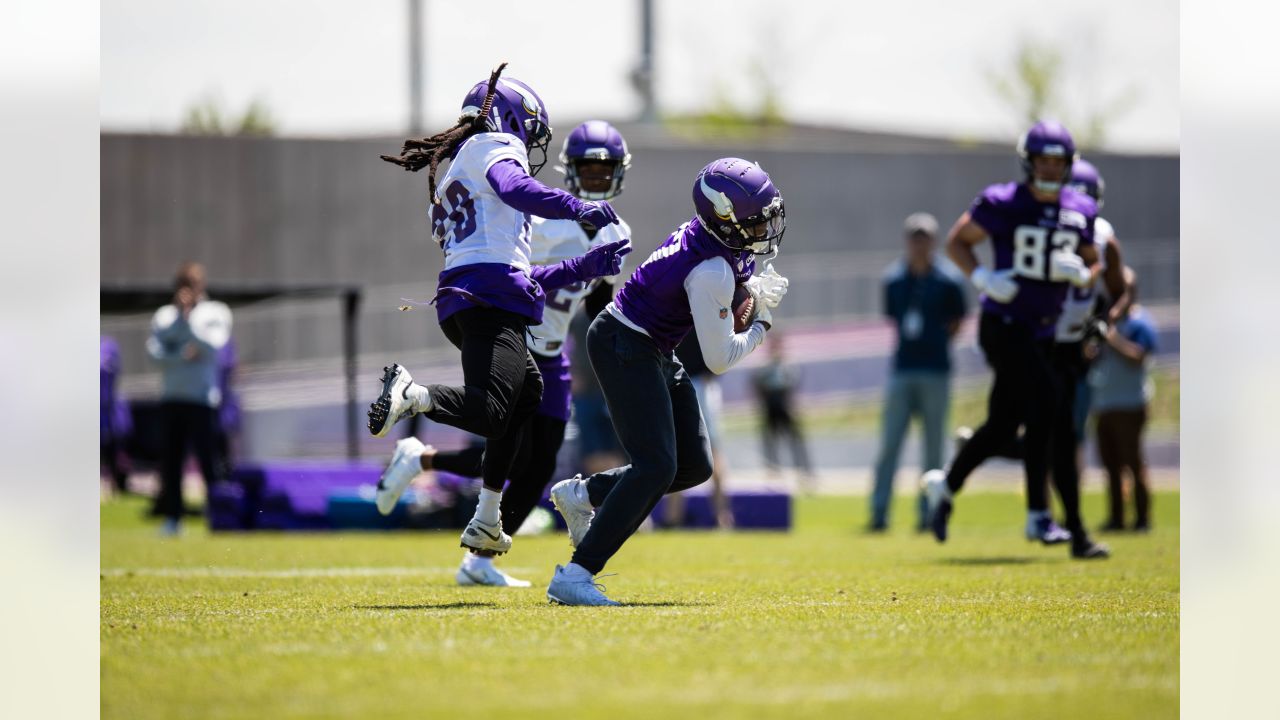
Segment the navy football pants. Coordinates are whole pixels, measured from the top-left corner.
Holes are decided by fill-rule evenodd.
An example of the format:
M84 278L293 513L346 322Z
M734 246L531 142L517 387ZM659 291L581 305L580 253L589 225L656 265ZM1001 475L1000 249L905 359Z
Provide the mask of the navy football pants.
M707 481L712 473L712 458L708 436L691 379L673 353L662 353L652 339L623 325L604 310L592 322L587 335L588 355L607 402L617 435L631 464L595 474L586 481L591 502L597 508L592 526L573 554L573 561L596 575L651 512L663 494L682 491Z

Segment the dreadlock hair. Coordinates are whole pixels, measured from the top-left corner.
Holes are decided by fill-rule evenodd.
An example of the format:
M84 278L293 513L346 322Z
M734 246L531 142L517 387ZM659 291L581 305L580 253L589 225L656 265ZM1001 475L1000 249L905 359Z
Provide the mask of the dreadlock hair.
M415 172L425 167L429 168L429 196L434 204L438 202L435 194L436 186L436 171L441 161L453 154L457 147L473 135L486 131L486 121L491 110L499 78L508 63L503 62L490 74L486 96L478 114L474 116L461 115L453 127L421 140L406 139L399 156L380 155L382 160L402 166L407 171Z

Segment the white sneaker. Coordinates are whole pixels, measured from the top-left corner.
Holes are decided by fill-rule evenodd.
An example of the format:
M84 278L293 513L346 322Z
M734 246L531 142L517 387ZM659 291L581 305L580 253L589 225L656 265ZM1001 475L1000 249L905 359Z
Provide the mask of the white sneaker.
M385 516L391 514L404 491L416 476L422 472L420 458L425 446L416 437L408 437L397 442L395 451L389 464L381 476L377 486L376 503L378 511Z
M375 438L385 437L392 426L401 419L414 413L414 403L407 393L414 382L407 370L398 364L394 363L384 368L384 374L381 379L383 386L381 394L370 406L368 412L368 428Z
M529 587L532 585L529 581L513 578L495 567L490 562L469 568L465 559L457 571L455 578L459 586Z
M946 474L944 470L935 469L927 472L921 477L921 485L926 497L927 507L927 513L932 516L944 500L948 499L949 491L946 482Z
M500 522L492 525L483 522L477 517L473 517L461 534L461 546L469 549L481 551L491 551L500 555L509 551L512 545L512 538L502 530Z
M571 546L576 548L587 533L594 517L594 508L590 505L586 484L580 474L572 478L558 482L551 488L550 497L555 507L565 520L569 531Z
M596 582L594 577L585 569L572 563L568 566L564 567L557 565L552 579L548 587L547 596L549 601L563 605L576 606L620 606L621 604L604 595L605 586Z

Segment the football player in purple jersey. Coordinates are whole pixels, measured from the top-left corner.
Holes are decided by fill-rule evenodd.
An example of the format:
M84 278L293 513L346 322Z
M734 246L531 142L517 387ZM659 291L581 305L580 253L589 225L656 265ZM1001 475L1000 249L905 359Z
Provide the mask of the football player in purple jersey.
M705 482L712 474L711 450L693 384L672 351L691 330L696 331L708 369L722 374L760 345L772 321L771 311L786 294L787 281L770 267L754 278L755 256L775 254L786 225L782 195L759 165L739 158L724 158L707 165L693 183L694 216L671 234L634 273L614 299L594 320L587 335L587 352L606 399L618 437L631 462L627 466L558 482L551 490L552 501L567 522L574 551L570 564L557 566L547 592L550 601L568 605L616 605L595 581L598 573L651 512L663 494L681 491ZM734 333L734 293L740 284L754 295L759 312L745 331Z
M597 246L584 255L550 266L533 266L530 261L530 216L575 220L601 229L618 221L608 202L585 202L562 190L547 187L532 177L544 165L552 131L545 105L530 86L513 78L500 78L505 63L467 93L458 122L451 128L427 139L406 141L400 155L382 158L412 171L428 168L433 236L446 255L434 303L443 333L461 352L464 386L418 385L398 363L384 368L381 394L369 408L369 431L383 438L397 421L416 413L486 438L480 499L476 514L461 535L463 547L500 554L510 550L511 536L502 530L500 514L501 493L520 445L524 424L540 405L544 381L527 346L528 327L542 322L546 290L617 273L630 246L628 238ZM387 472L378 484L377 505L381 513L390 513L413 475ZM389 469L416 462L421 443L408 437L398 443ZM452 160L438 188L434 177L439 163Z
M1061 376L1052 369L1055 328L1069 289L1091 287L1102 269L1094 239L1097 206L1093 198L1067 186L1077 154L1073 139L1064 126L1051 120L1036 123L1021 139L1017 149L1025 175L1025 180L989 186L956 222L948 236L948 254L982 294L979 342L994 374L986 421L960 449L947 471L931 471L924 475L933 531L939 542L945 542L955 494L978 465L1016 443L1019 426L1025 426L1023 458L1028 506L1027 535L1054 542L1062 535L1051 520L1045 479L1052 461L1054 482L1063 503L1072 557L1084 559L1108 557L1108 548L1089 539L1079 509L1079 472L1074 449L1066 443L1051 443L1053 420L1064 398ZM973 248L989 239L993 245L994 267L980 266Z
M548 288L542 323L529 328L529 349L543 380L543 396L536 412L525 422L519 450L512 465L509 484L501 499L501 524L504 531L513 536L537 504L554 473L570 415L570 387L569 360L565 353L570 322L579 307L585 305L587 313L599 313L611 299L618 275L578 281L557 289ZM607 122L592 119L577 126L567 136L560 157L569 191L581 200L611 200L621 193L631 157L622 134ZM535 217L532 223L530 249L533 266L551 266L590 252L594 248L623 240L631 235L624 220L600 228L574 220L551 220ZM387 470L384 485L403 489L420 471L438 469L467 477L482 476L484 452L476 447L440 453L414 439L406 439L397 461ZM493 565L493 551L467 551L455 578L460 585L528 587L530 582L509 576Z

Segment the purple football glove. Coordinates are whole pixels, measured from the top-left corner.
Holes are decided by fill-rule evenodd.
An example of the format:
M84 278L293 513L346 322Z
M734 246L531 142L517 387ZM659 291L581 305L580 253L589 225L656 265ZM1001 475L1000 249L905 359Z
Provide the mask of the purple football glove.
M600 277L608 277L619 273L623 263L623 257L633 250L629 237L619 240L593 246L582 258L579 268L579 274L584 281ZM607 202L601 204L607 207Z
M580 222L591 225L598 229L618 221L618 215L607 201L591 202L582 202L582 207L576 219Z

